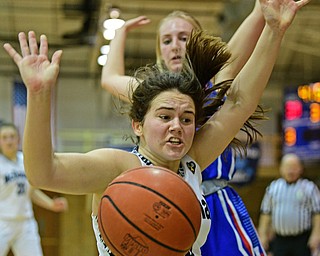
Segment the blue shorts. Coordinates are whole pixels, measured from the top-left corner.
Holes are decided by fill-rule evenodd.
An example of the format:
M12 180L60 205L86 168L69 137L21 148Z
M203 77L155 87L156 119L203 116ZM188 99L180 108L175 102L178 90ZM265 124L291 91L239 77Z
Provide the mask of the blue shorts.
M256 230L245 206L242 200L235 190L228 186L205 197L211 213L211 221L212 219L211 228L206 243L202 246L201 251L203 256L213 256L217 255L230 256L245 256L243 255L263 256L267 255L261 245Z

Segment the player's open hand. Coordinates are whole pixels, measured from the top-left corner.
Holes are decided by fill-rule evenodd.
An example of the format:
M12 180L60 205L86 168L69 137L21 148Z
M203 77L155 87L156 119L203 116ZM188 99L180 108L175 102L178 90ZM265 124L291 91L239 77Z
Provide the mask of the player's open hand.
M260 0L260 5L266 21L270 28L281 33L285 32L292 22L298 10L310 2L312 0L301 0L297 1L291 0Z
M59 71L59 66L61 58L62 52L61 50L55 52L52 57L51 62L48 57L48 44L47 39L45 35L40 35L40 45L39 49L38 46L35 33L31 30L28 34L28 41L26 34L21 31L18 36L21 50L21 55L8 43L4 44L4 48L11 57L18 67L22 78L29 91L36 92L40 90L47 89L55 85Z
M128 31L129 31L136 28L147 25L148 24L152 21L145 16L140 16L126 21L123 27Z
M68 210L68 202L66 198L62 197L57 197L59 198L54 198L53 201L54 205L53 206L53 211L58 212L64 212Z

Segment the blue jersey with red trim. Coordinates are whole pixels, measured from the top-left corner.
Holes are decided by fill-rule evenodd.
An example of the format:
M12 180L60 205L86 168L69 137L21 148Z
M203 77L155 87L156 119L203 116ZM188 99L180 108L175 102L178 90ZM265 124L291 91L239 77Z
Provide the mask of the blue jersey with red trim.
M229 146L217 159L202 172L202 179L204 180L219 179L227 180L227 181L231 180L235 172L235 156L233 150Z

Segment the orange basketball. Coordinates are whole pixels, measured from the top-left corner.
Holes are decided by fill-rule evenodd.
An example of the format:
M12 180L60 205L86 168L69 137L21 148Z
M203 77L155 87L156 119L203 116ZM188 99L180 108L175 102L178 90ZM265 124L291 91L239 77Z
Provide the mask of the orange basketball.
M196 239L200 228L201 220L201 211L200 204L192 188L179 175L165 168L153 166L144 166L129 170L119 176L111 182L105 191L100 203L98 221L100 232L106 244L111 250L113 254L129 256L133 255L146 256L180 256L185 255L192 246Z

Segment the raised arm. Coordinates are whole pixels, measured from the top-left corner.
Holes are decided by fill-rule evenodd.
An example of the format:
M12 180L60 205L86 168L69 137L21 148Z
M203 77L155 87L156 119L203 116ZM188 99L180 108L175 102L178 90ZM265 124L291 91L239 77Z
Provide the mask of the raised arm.
M240 71L251 55L254 49L264 27L265 23L264 17L262 13L260 4L258 0L256 0L255 5L252 11L242 23L232 37L228 43L228 48L232 55L230 60L230 64L223 69L216 75L215 80L215 84L229 79L234 79L235 77Z
M24 163L27 177L31 184L37 188L65 193L80 194L103 192L108 183L124 170L129 169L120 160L128 157L122 155L128 152L111 149L104 149L92 151L85 154L75 153L54 153L52 148L51 135L51 97L52 91L56 84L59 71L59 65L62 53L60 50L54 53L50 62L48 55L48 43L45 35L41 35L39 49L35 34L32 30L28 35L28 41L25 33L19 33L19 39L21 51L21 55L9 44L4 45L5 49L17 65L24 83L27 88L27 111L23 145L24 159ZM114 159L120 159L118 162Z
M40 48L38 49L35 33L31 31L28 35L29 43L25 34L21 32L18 36L20 44L21 55L9 44L5 44L4 48L12 58L18 67L22 78L27 88L27 109L26 124L24 132L24 140L23 144L24 158L26 173L31 184L35 181L40 180L46 176L46 172L53 169L51 137L50 124L51 92L56 83L62 51L57 51L53 54L51 63L48 57L48 46L46 36L41 35L40 40ZM41 142L41 147L35 142ZM28 172L31 168L35 172ZM37 170L45 170L43 172Z
M128 20L121 28L116 30L115 38L111 41L110 50L107 61L102 70L101 86L112 94L116 96L125 101L128 101L128 85L130 81L131 77L125 75L125 70L124 55L126 38L129 31L135 28L148 24L151 21L144 16L140 16L133 19Z
M261 5L266 22L266 24L254 50L252 54L247 62L236 77L232 84L225 102L221 108L197 133L190 153L197 161L204 170L226 147L236 135L245 122L255 110L258 104L262 94L267 84L278 55L283 37L286 31L292 22L297 11L303 6L307 4L310 0L302 0L296 2L292 0L260 0ZM206 150L211 145L215 145L213 153Z

